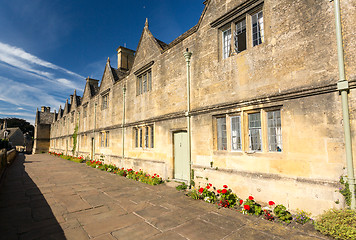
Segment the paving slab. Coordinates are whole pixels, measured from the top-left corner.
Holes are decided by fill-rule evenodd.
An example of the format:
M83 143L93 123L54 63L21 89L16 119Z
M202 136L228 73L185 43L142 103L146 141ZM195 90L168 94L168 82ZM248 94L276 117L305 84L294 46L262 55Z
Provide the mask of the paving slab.
M60 240L65 239L82 240L90 239L101 240L132 239L179 240L185 239L196 240L223 239L227 240L236 239L294 239L298 240L329 239L312 230L302 231L270 222L251 216L247 216L230 209L220 209L213 205L186 197L184 193L164 184L152 186L138 182L113 174L46 154L28 155L19 154L16 160L7 170L0 189L0 225L1 239L41 239L45 240L54 239Z

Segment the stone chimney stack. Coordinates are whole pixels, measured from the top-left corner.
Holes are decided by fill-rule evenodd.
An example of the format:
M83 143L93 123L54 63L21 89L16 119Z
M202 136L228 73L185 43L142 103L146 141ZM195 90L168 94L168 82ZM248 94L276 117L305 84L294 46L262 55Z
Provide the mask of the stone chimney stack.
M41 106L41 112L45 112L45 108L47 108L45 106Z
M135 51L132 50L121 46L117 49L118 59L118 69L125 70L130 70L133 64Z

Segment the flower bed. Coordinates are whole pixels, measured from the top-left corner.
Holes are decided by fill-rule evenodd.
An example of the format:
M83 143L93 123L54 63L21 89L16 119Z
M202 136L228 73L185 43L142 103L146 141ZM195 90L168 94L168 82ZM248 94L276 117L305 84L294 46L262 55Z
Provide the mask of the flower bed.
M260 204L255 201L253 196L249 196L245 201L230 190L227 185L223 185L223 188L217 189L209 183L205 187L195 188L189 191L186 195L194 199L198 199L203 200L207 202L215 204L219 207L228 208L234 209L243 214L261 216L265 219L271 221L276 221L288 224L293 221L302 224L314 221L310 218L310 214L303 211L298 211L294 216L287 210L285 206L281 205L276 205L273 201L269 201L267 206L263 208ZM178 186L177 189L181 189Z
M138 171L134 171L133 169L129 169L119 168L114 165L111 165L105 164L101 161L95 160L91 160L93 161L87 161L86 164L94 168L97 168L103 171L111 172L118 175L131 179L145 183L152 185L155 185L163 183L163 182L162 178L158 175L157 174L151 175L142 171L141 169Z
M52 155L60 157L67 160L75 162L82 163L86 161L84 158L85 157L79 156L81 157L76 157L64 155L61 153L49 152L50 155Z
M66 156L61 153L49 152L50 155L56 156L68 160L75 162L82 163L86 162L86 166L87 165L91 167L99 169L103 171L110 172L131 179L152 185L156 185L160 184L164 182L160 176L156 174L152 175L149 174L144 172L140 169L139 171L134 171L133 169L129 169L119 168L114 165L110 164L104 164L104 162L100 160L87 160L83 157L82 156L78 157Z

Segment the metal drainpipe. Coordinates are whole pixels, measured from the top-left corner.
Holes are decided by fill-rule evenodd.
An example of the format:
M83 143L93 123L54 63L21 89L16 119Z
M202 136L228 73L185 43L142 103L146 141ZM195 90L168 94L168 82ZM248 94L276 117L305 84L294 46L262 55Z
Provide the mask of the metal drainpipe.
M356 209L355 188L355 182L353 161L352 148L351 131L350 126L349 111L348 100L349 84L345 77L345 73L344 58L343 49L342 30L341 23L340 4L339 0L334 0L335 13L336 33L338 59L339 79L337 83L337 87L341 95L343 116L343 120L345 139L345 146L347 167L348 181L351 193L351 209Z
M78 134L80 126L80 112L78 112L78 123L77 138L77 155L78 157L79 149L79 143L78 138L79 140L78 135Z
M126 91L126 87L124 84L122 91L123 89L123 111L122 128L122 159L126 158L125 157L125 149L124 145L125 141L125 97Z
M187 48L185 52L183 54L185 58L186 62L187 72L187 112L185 113L187 120L188 148L188 161L189 165L188 182L188 186L191 187L191 175L192 177L191 170L192 172L191 163L191 136L190 111L190 61L192 54Z
M95 158L95 136L96 120L96 110L97 104L95 101L94 106L94 120L93 135L93 147L92 145L93 151L93 161Z

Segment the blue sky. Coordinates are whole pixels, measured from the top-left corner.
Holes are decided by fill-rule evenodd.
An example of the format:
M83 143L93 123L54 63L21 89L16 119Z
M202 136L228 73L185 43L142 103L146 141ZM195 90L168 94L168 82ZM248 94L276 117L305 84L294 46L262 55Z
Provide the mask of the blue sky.
M135 50L142 32L146 17L149 21L149 29L156 38L168 43L195 25L198 21L204 7L203 0L136 0L128 1L114 0L110 1L74 0L14 0L0 2L0 118L9 117L18 117L34 123L36 108L46 105L58 111L59 105L63 105L76 88L78 95L82 95L86 76L101 80L107 58L110 57L112 67L117 67L116 50L120 45Z

